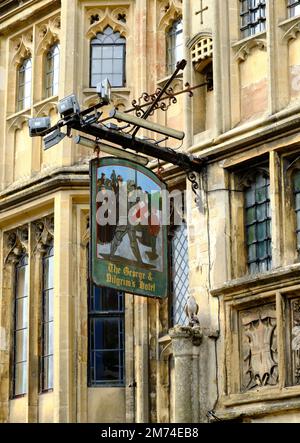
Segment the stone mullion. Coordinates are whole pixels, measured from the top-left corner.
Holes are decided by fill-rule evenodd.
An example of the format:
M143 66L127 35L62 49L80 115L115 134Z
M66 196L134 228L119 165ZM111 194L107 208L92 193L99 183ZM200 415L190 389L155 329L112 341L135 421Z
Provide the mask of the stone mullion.
M272 114L277 112L286 107L289 102L289 76L287 75L288 71L288 46L287 41L283 39L284 31L278 24L282 18L286 17L287 13L286 1L278 0L269 0L266 2L267 20L267 39L269 80L268 84L269 102L269 113Z
M184 50L183 57L187 62L187 65L183 73L183 84L190 83L188 84L192 85L192 70L191 53L190 49L187 45L191 38L191 0L183 0L183 15L184 19L183 24L183 45L184 43L183 52ZM184 130L186 135L184 141L184 146L186 150L193 145L193 138L192 115L192 101L188 94L184 94Z
M282 265L282 253L283 249L282 240L283 239L281 209L281 190L280 173L281 175L280 166L280 159L278 154L273 150L270 154L270 163L269 167L270 171L270 198L271 218L272 216L271 225L272 247L272 267L276 268Z
M134 329L134 295L130 294L126 294L125 299L125 378L126 416L126 423L135 423L135 395L136 391L135 386L135 378L134 363L135 359L134 348L133 336L132 332Z
M33 423L38 422L38 400L39 378L39 364L38 341L39 312L41 291L41 267L40 265L41 255L34 252L35 243L33 236L33 228L31 224L29 235L29 305L28 334L28 422Z
M149 372L148 363L149 359L148 332L148 305L146 297L135 297L134 305L135 327L134 335L135 337L135 363L136 385L136 395L135 399L136 403L136 416L135 418L137 423L142 423L149 422Z
M54 219L55 223L54 232L54 260L55 264L54 277L54 322L55 322L54 335L54 422L69 423L74 421L75 404L72 400L73 396L74 366L75 362L73 341L74 339L73 316L73 301L71 284L72 274L71 276L72 253L71 247L72 239L72 198L68 193L58 192L55 198L55 210Z

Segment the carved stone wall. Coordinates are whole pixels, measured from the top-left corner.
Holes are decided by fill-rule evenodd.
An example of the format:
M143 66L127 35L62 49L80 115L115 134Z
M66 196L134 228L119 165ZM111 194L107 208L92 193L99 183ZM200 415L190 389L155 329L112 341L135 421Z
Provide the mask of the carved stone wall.
M276 309L275 305L271 304L241 312L240 317L241 351L241 372L242 382L241 384L243 392L259 387L270 385L272 386L278 384L278 363L277 359L276 320Z

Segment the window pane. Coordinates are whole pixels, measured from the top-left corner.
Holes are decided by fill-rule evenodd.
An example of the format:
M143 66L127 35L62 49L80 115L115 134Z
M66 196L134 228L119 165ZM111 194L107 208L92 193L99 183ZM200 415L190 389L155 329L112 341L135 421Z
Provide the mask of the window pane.
M102 47L102 59L112 59L113 57L114 50L114 46L107 45Z
M186 320L184 309L187 300L189 289L189 271L188 248L188 237L186 224L177 227L172 240L172 276L173 286L172 319L174 324L185 324Z
M113 63L113 72L116 73L121 73L122 75L123 69L123 61L121 60L114 60Z
M113 64L112 60L103 59L102 64L102 73L105 74L111 74L113 71Z
M117 86L121 87L123 83L123 80L121 75L115 75L115 74L111 76L111 82L112 86L119 87Z
M94 46L92 49L92 57L93 61L95 59L101 59L102 55L102 46Z
M99 311L97 312L105 311L109 312L116 311L123 311L123 294L113 289L107 288L102 288L94 287L93 291L93 295L90 308L93 311Z
M16 331L15 336L15 363L23 362L27 360L27 329L22 330Z
M54 257L52 256L44 259L44 290L51 289L53 288L54 284L53 280L54 278Z
M124 50L123 46L115 46L113 52L113 57L111 58L118 59L123 59L123 56Z
M246 216L246 232L248 251L248 263L250 273L257 272L261 272L270 269L271 263L271 234L270 204L269 199L269 180L264 173L258 173L254 178L250 188L245 192Z
M96 374L96 379L99 380L103 379L105 381L113 381L119 380L120 356L119 351L106 351L102 352L95 352Z
M53 389L53 355L46 357L43 358L43 390L46 390Z
M119 319L114 319L98 318L94 320L94 349L119 349Z
M20 329L27 328L28 316L28 297L24 297L16 300L16 330Z
M19 395L26 394L27 392L27 363L20 363L15 365L15 372L14 391L14 395Z

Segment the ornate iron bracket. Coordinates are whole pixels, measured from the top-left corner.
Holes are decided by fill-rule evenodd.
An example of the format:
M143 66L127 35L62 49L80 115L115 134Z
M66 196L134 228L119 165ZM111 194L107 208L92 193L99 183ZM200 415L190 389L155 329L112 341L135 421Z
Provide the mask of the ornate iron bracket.
M188 172L187 173L187 177L189 181L190 181L192 186L192 190L196 196L195 201L196 204L199 208L201 204L201 197L199 192L198 192L200 189L199 182L198 182L196 173L194 171L190 171Z

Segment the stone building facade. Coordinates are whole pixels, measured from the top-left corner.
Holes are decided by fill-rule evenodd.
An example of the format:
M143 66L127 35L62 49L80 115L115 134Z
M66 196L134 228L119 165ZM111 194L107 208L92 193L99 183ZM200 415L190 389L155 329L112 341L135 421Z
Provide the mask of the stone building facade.
M246 0L6 0L0 3L0 398L0 422L205 422L217 420L256 421L300 421L300 363L299 327L300 323L300 239L299 117L300 103L300 2L291 0L268 0L257 3ZM196 178L197 202L190 191L186 207L186 225L170 235L173 265L170 271L172 283L168 299L163 301L126 294L112 316L124 333L118 335L119 377L103 381L97 359L91 377L91 284L88 277L89 211L89 161L95 154L66 137L58 144L45 152L40 138L28 138L28 117L50 116L52 123L58 120L57 101L74 92L82 108L92 106L98 99L94 85L106 70L98 64L103 60L107 35L115 40L110 45L112 67L106 72L113 77L112 105L123 111L145 91L152 92L166 83L179 57L187 60L186 69L172 84L174 92L204 83L192 96L183 93L166 112L158 111L153 118L155 122L186 131L182 150L202 160L202 171ZM191 189L191 183L180 168L163 163L163 176L170 189ZM188 295L194 295L199 306L200 327L189 328L183 311ZM97 318L106 315L102 309Z

